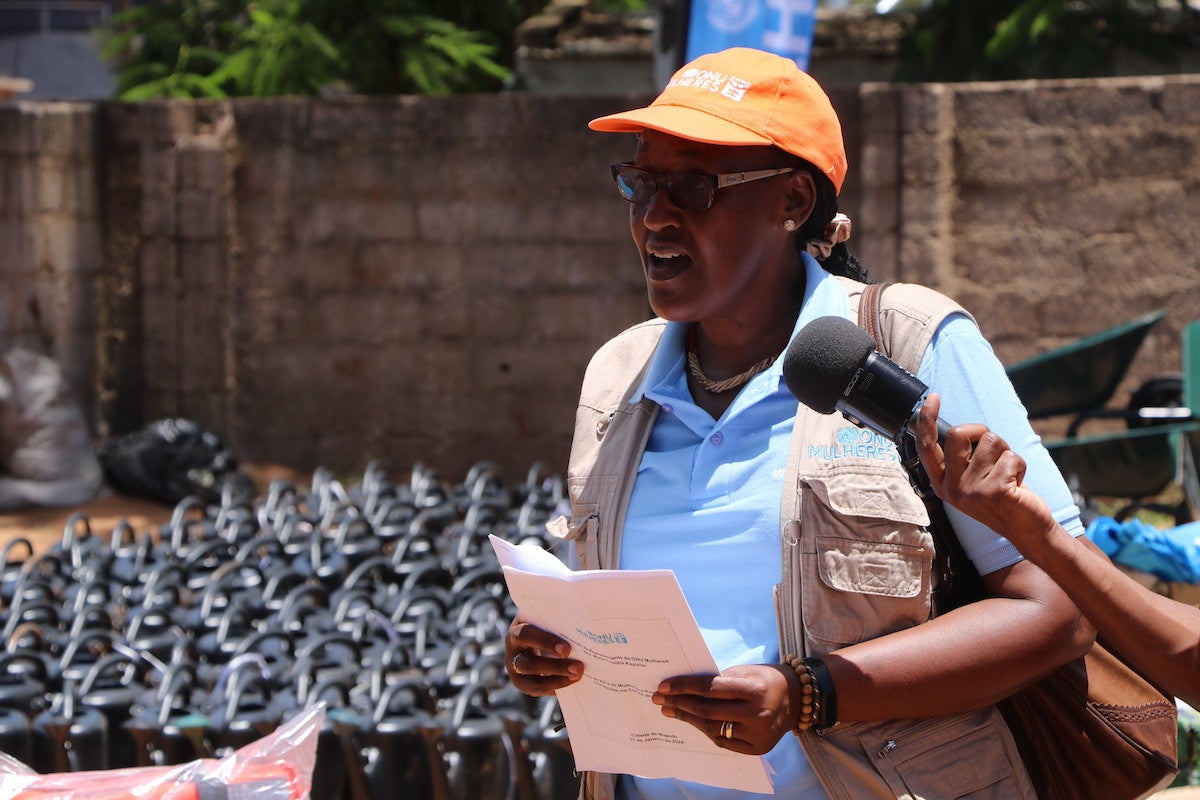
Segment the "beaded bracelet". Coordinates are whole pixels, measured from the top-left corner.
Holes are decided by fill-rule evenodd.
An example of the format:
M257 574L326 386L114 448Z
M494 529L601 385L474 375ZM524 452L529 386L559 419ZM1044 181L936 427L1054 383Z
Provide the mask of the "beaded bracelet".
M821 731L836 724L836 697L831 679L824 663L818 658L801 659L793 655L786 655L782 662L794 669L798 676L801 684L800 715L795 727L797 733L810 729Z

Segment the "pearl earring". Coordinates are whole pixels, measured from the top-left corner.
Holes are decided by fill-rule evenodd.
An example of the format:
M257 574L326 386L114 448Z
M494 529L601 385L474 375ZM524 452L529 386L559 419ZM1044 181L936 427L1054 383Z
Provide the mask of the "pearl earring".
M786 219L782 224L783 229L788 232L792 232L796 230L798 226L797 222L793 219Z

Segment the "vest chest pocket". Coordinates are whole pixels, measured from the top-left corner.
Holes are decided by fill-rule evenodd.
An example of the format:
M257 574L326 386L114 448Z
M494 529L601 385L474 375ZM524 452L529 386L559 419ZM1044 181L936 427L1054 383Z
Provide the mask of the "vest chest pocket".
M825 650L862 641L918 624L928 619L931 581L931 554L924 547L905 543L818 535L815 539L815 552L804 552L802 586L805 634L823 645Z

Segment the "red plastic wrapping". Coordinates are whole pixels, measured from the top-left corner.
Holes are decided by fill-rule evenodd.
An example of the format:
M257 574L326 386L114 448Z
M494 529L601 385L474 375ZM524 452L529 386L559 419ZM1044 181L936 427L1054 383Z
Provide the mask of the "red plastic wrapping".
M0 753L0 800L309 800L318 737L324 718L324 707L315 707L300 714L271 733L220 759L201 759L175 766L130 768L100 771L40 774L8 755Z

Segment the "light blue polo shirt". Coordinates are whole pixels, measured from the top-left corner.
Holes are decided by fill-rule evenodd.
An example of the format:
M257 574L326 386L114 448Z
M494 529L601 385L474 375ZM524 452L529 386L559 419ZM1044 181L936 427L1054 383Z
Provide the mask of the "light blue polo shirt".
M662 407L642 458L624 526L620 562L621 569L673 569L719 668L780 661L772 589L781 579L779 516L786 458L798 404L782 379L782 359L749 382L718 421L692 401L684 371L687 325L669 322L634 402L644 395ZM949 422L981 421L1000 434L1029 464L1025 482L1055 509L1055 518L1076 536L1084 532L1067 486L1033 430L1001 364L971 319L956 314L938 329L917 375L942 397L941 416ZM1021 560L1016 547L983 525L948 506L947 511L966 551L983 575ZM767 757L775 774L775 795L803 800L826 797L793 736L785 735ZM848 299L839 281L805 255L806 291L795 332L817 317L835 315L851 318ZM742 794L682 781L621 777L617 793L623 800L673 798L735 798Z

